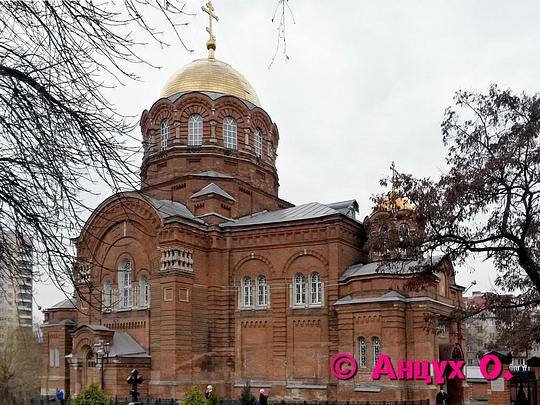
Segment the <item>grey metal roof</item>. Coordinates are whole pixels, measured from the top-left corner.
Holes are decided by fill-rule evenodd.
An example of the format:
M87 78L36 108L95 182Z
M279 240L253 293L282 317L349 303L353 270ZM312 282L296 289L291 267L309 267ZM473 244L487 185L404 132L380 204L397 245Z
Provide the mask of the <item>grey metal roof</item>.
M76 322L70 319L65 319L55 323L43 323L42 326L43 327L65 326L75 326L76 324Z
M315 202L305 204L289 208L273 211L264 211L230 221L220 224L221 227L225 227L232 226L232 227L241 226L263 224L276 223L309 219L318 218L333 215L341 213L335 209L323 204Z
M349 217L354 218L355 218L355 214L359 211L359 207L357 201L353 199L354 200L349 200L338 202L327 204L330 208L332 208Z
M220 187L214 183L209 184L199 191L195 193L190 197L191 199L201 197L207 195L214 194L219 195L223 197L232 201L236 201L234 198Z
M128 333L119 331L115 331L111 347L109 357L149 357L148 353L131 337Z
M157 209L161 216L165 219L170 217L177 216L195 221L195 222L204 223L202 220L194 216L185 205L175 201L165 200L159 200L146 196L143 197L148 201Z
M194 176L207 177L220 178L229 179L233 179L234 177L216 171L210 170L211 171L207 171L199 173L193 174Z
M417 260L378 261L362 264L362 263L353 265L347 268L344 273L340 276L339 281L344 281L352 277L373 275L378 274L409 274L422 271L425 267L438 265L444 256L443 255Z
M72 299L66 299L57 303L48 309L74 309L77 307Z
M367 297L353 298L350 294L341 298L336 301L333 305L337 306L342 305L349 305L368 304L375 303L402 302L406 303L429 302L444 306L451 308L456 308L454 305L443 302L432 298L427 296L422 296L406 297L398 293L391 293L386 293L380 296L371 297Z

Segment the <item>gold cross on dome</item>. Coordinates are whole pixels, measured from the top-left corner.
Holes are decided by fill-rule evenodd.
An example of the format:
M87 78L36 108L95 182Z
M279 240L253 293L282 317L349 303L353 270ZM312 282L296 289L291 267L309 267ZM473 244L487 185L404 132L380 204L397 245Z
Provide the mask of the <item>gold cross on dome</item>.
M390 168L392 172L392 193L395 193L397 189L397 170L396 170L394 161L393 160Z
M214 59L214 52L216 48L216 40L213 34L212 19L219 21L219 17L214 13L215 9L214 8L211 1L210 1L205 4L207 5L201 7L202 11L203 11L209 15L209 25L206 29L210 36L209 40L207 42L207 48L209 52L208 57L210 59Z

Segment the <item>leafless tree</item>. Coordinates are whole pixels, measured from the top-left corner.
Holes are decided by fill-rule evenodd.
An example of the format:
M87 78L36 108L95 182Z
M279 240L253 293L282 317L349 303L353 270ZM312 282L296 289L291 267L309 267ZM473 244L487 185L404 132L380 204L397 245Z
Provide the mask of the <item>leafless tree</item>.
M125 189L136 189L136 168L132 166L132 156L139 151L139 141L129 136L135 125L134 120L119 113L106 97L105 91L139 78L133 73L133 65L150 63L140 56L140 47L147 44L161 46L180 43L186 51L191 51L181 37L193 14L188 12L185 2L174 0L123 0L116 2L47 0L42 1L5 1L0 10L0 277L16 277L18 259L12 248L30 239L36 263L35 272L49 277L59 288L66 290L74 284L72 268L74 259L69 238L77 235L88 212L83 195L92 194L95 185L105 183L115 192ZM279 38L285 45L284 32L286 1L278 0L276 14L283 8L279 24Z
M446 171L438 179L426 178L421 179L405 174L399 174L400 193L415 203L417 213L425 222L425 235L419 247L423 252L438 251L449 255L459 263L472 254L481 254L492 261L497 275L496 285L509 294L489 296L485 306L472 310L468 315L487 310L494 310L507 317L509 311L521 308L536 309L540 300L540 94L516 94L509 90L502 90L493 84L486 94L458 91L455 97L455 107L447 108L442 125L443 139L448 150ZM522 323L539 338L540 324L536 325L527 318Z
M7 338L0 347L0 404L29 403L30 399L39 395L40 373L41 356L39 343L33 334L31 328L14 328L6 332Z
M174 0L124 0L115 4L105 2L57 0L53 1L5 1L0 9L0 267L4 276L17 267L13 251L13 234L17 240L23 240L22 234L30 239L35 253L37 273L46 274L61 288L71 285L73 257L68 239L77 234L87 209L80 196L91 192L96 182L106 182L114 191L135 186L135 168L130 165L132 155L138 150L129 146L133 121L120 114L104 95L104 90L138 78L132 72L133 64L148 63L138 55L139 46L151 41L166 46L163 33L152 27L145 16L157 14L176 36L176 41L183 44L180 29L189 20L184 3Z

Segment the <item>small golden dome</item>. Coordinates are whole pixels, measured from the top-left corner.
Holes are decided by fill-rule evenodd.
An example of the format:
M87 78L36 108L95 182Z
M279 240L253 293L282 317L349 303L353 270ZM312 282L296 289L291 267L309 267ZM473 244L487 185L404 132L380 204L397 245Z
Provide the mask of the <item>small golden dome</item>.
M198 59L186 65L179 70L168 80L162 92L161 97L168 97L181 92L188 92L192 91L221 93L227 95L231 95L250 102L255 105L260 107L260 102L255 91L245 77L229 65L221 61L214 59Z
M404 210L415 211L415 206L409 199L395 195L386 196L377 206L375 210L384 211Z

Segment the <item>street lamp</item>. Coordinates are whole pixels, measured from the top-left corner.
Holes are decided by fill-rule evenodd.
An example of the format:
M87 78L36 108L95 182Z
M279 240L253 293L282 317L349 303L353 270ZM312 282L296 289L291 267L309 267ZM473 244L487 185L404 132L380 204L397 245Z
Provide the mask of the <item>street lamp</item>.
M110 342L104 342L100 339L97 343L94 344L93 350L96 362L96 366L101 368L101 388L104 392L104 366L108 361L110 350Z

